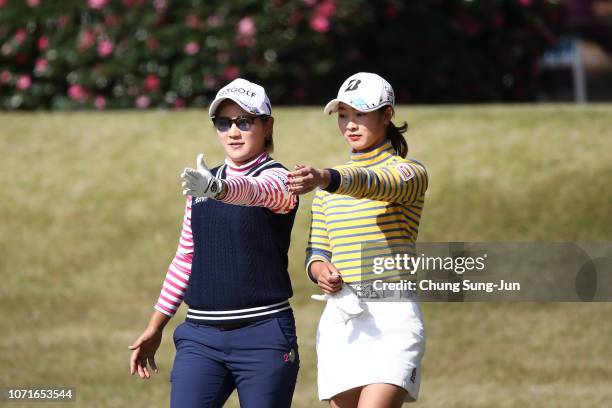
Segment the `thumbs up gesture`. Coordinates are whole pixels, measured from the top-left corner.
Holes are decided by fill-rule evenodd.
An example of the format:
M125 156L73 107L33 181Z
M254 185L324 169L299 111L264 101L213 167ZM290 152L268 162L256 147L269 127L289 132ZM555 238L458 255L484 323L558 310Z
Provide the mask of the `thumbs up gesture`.
M214 177L204 162L204 158L203 154L199 154L196 160L196 169L189 168L185 168L181 176L183 180L182 184L184 196L204 197L213 198L219 198L224 190L224 184L222 180Z

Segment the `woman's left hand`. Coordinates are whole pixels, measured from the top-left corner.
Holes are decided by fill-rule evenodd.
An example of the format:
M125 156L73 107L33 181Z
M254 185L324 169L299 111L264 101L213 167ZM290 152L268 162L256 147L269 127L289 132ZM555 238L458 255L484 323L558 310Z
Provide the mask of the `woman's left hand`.
M305 194L317 188L317 187L324 188L328 186L330 181L330 172L326 169L317 169L310 166L299 164L295 166L295 171L288 173L288 187L290 192L297 195Z
M132 375L137 372L142 379L150 379L150 372L147 367L147 363L157 374L158 370L155 360L155 354L160 345L162 338L162 330L149 329L147 328L141 335L129 348L132 352L130 359L130 374Z

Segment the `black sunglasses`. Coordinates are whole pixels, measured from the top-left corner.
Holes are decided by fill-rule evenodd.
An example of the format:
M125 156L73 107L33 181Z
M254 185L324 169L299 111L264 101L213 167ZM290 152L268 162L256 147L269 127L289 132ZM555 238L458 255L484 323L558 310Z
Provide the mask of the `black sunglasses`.
M225 117L212 117L213 124L216 129L221 132L225 132L229 130L232 126L232 124L236 124L239 130L244 131L249 131L253 124L256 119L259 118L263 121L267 121L268 116L263 115L261 116L242 116L233 118Z

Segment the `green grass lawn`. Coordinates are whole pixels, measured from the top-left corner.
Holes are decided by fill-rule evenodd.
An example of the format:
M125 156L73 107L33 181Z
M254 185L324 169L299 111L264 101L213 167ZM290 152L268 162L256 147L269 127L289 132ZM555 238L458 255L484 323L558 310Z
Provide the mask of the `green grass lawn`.
M68 407L166 407L169 394L168 378L173 356L172 330L184 318L184 309L169 323L157 360L161 372L147 383L128 375L128 346L145 326L177 244L184 202L180 192L179 172L186 166L193 167L196 155L202 151L210 165L222 162L223 154L204 111L142 112L0 114L0 166L2 177L0 192L0 305L0 386L76 386L78 402ZM612 241L612 105L580 106L511 106L399 107L397 118L409 120L409 155L425 163L431 179L419 235L420 242L468 241ZM612 303L427 303L423 306L428 336L419 406L430 407L612 406ZM299 162L327 167L347 161L348 149L337 130L335 118L322 115L322 108L285 108L275 110L275 158L290 167ZM294 403L296 407L326 406L317 401L314 336L322 305L308 299L317 289L304 277L303 264L311 197L303 197L293 233L289 264L295 291L292 301L298 321L301 367ZM234 395L227 406L238 406Z

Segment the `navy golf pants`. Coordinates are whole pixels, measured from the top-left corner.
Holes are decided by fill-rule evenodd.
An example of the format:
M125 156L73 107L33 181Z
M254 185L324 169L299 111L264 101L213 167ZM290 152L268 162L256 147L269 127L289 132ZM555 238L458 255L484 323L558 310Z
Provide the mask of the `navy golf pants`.
M171 375L171 408L206 408L221 407L236 388L242 408L283 408L290 407L299 368L299 358L294 318L292 312L288 313L280 313L273 317L231 330L221 330L213 326L184 322L177 327L174 333L176 355Z

